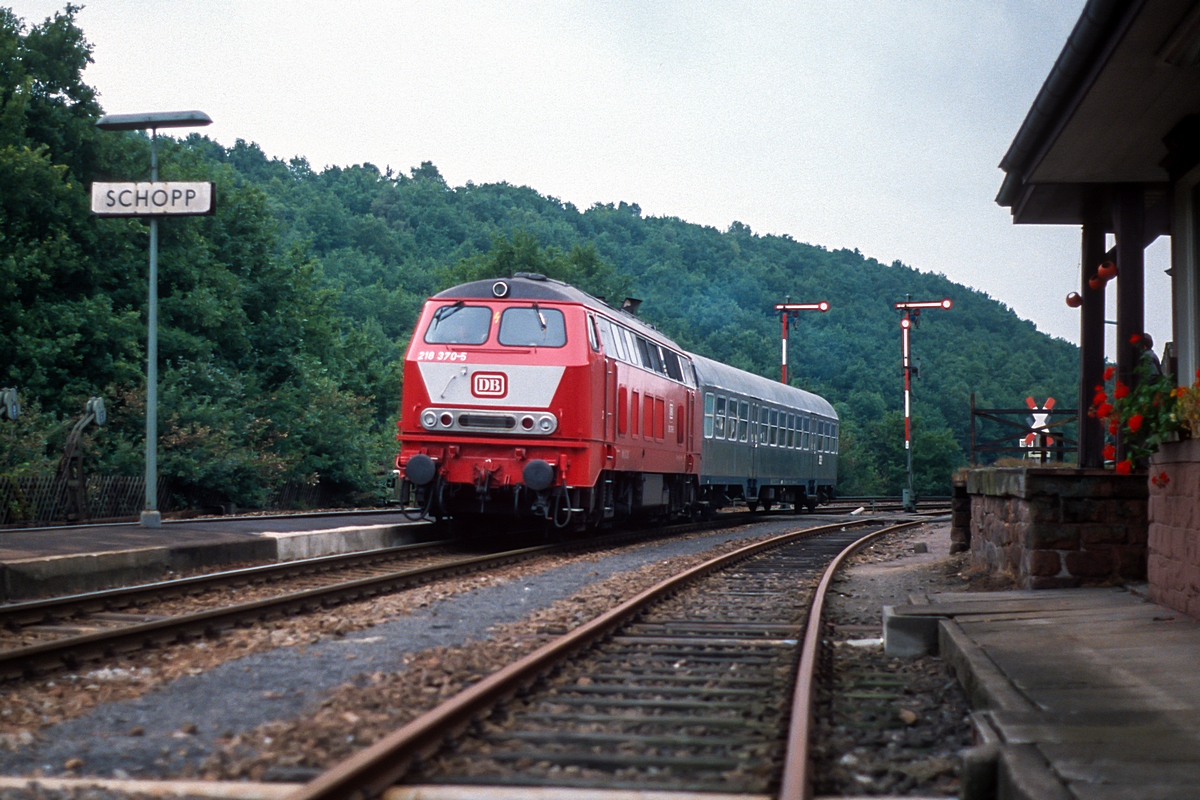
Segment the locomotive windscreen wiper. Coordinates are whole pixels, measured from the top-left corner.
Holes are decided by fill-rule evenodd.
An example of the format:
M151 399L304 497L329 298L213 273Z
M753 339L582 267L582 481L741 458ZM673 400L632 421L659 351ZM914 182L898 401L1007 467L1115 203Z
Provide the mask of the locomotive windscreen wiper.
M436 311L433 320L433 326L435 327L442 321L455 313L464 307L464 301L460 300L451 306L443 306Z
M545 319L537 304L533 302L532 308L537 315L540 325L542 331L545 332L547 329L547 324Z

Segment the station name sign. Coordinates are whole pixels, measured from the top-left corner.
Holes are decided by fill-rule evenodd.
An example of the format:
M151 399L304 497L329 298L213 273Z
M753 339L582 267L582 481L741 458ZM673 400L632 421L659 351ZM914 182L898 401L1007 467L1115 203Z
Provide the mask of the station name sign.
M215 188L212 182L168 182L102 183L92 183L91 202L91 212L99 216L122 217L209 215L215 212Z

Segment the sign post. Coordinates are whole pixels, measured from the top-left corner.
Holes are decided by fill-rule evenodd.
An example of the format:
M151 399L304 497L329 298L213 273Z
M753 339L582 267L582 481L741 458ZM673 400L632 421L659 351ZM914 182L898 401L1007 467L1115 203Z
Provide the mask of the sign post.
M158 255L158 217L214 213L215 199L212 184L182 183L158 183L157 128L205 126L213 122L208 115L198 111L103 116L95 125L104 131L150 130L151 156L150 184L92 184L92 212L101 216L149 216L149 290L148 313L146 433L145 507L141 514L141 524L146 527L157 527L162 523L157 504L157 359L158 295L157 289ZM199 198L204 192L200 187L207 187L207 203Z
M905 511L911 512L915 511L916 506L912 457L911 414L911 379L915 369L912 365L910 346L910 330L918 324L921 309L943 308L949 310L952 306L952 300L948 298L937 301L911 301L911 297L907 296L904 302L895 303L894 307L904 312L901 322L902 336L902 359L904 379L905 446L907 466L907 486L902 493L902 503Z
M789 296L784 303L774 305L775 311L780 312L782 325L781 352L781 382L787 385L787 351L788 333L790 320L796 318L801 310L815 310L823 313L828 311L830 307L828 302L822 301L815 303L791 303Z

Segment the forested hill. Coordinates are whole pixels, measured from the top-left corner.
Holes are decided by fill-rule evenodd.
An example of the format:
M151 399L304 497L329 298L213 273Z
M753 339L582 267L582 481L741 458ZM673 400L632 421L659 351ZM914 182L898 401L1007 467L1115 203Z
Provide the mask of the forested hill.
M918 488L945 492L949 472L964 461L969 392L983 405L1020 405L1028 394L1074 405L1077 351L1070 343L1049 338L988 296L898 263L883 265L854 251L832 251L783 236L760 236L738 222L724 232L674 218L643 216L636 204L599 204L585 210L507 183L450 187L429 162L401 175L369 165L315 170L301 158L283 162L240 140L229 149L197 135L160 141L161 179L214 180L220 208L214 217L167 220L161 225L162 468L180 488L221 493L245 505L260 502L283 480L320 480L351 493L367 491L390 449L400 385L399 361L421 303L432 292L462 280L529 269L564 278L616 302L628 294L644 300L640 314L688 348L768 377L778 377L779 321L771 306L789 296L796 301L829 300L828 314L804 313L792 329L789 372L794 382L829 397L843 417L843 493L899 492L903 467L899 317L891 305L909 294L918 299L953 298L953 310L925 312L912 344L922 372L914 390ZM106 395L113 408L113 424L87 440L94 468L136 474L140 470L145 316L146 227L141 222L97 219L87 213L87 185L94 179L146 179L149 144L143 135L98 132L93 126L102 109L79 76L90 51L69 14L30 28L0 8L0 310L6 322L0 330L0 386L18 385L29 411L17 425L0 424L0 474L51 470L69 422L89 395Z

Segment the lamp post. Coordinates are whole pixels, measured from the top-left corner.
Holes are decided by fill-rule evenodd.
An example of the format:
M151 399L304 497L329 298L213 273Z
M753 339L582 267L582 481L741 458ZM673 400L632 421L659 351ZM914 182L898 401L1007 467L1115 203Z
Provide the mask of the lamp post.
M141 514L141 525L148 527L158 527L162 521L157 506L157 347L158 304L157 281L158 221L156 216L149 216L149 277L147 375L145 479L145 507ZM98 128L108 131L151 130L151 184L158 183L158 165L156 136L158 128L198 127L213 123L208 115L199 111L185 111L141 114L105 115L95 124Z
M791 303L789 296L784 304L774 304L774 309L780 313L782 326L781 347L781 382L787 385L787 349L789 322L798 316L797 312L804 310L815 310L823 313L828 311L830 307L828 302L822 301L815 303Z
M905 446L907 465L907 486L902 493L902 503L905 510L910 512L915 511L915 503L911 432L911 380L913 369L910 348L910 331L919 321L920 310L936 308L948 309L952 308L952 300L948 298L937 301L911 301L911 296L906 296L906 301L895 303L894 307L904 312L901 322L902 338L902 359L904 379Z

